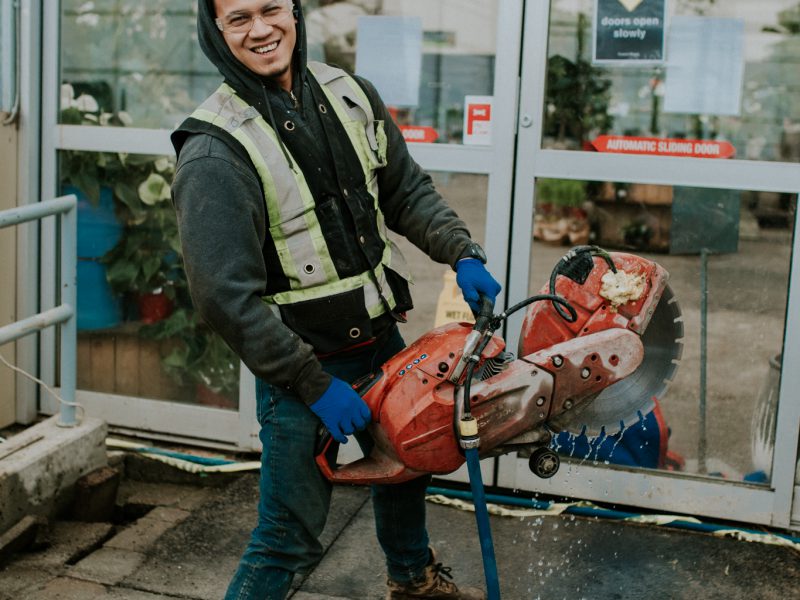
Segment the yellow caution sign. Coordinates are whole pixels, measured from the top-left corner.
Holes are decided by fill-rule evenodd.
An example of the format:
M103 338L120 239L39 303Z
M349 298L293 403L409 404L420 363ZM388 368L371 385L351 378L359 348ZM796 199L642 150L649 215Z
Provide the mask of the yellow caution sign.
M438 299L434 327L438 327L447 323L454 322L465 322L474 323L474 317L469 306L464 300L461 291L456 282L456 273L451 270L447 270L444 274L443 279L443 288Z

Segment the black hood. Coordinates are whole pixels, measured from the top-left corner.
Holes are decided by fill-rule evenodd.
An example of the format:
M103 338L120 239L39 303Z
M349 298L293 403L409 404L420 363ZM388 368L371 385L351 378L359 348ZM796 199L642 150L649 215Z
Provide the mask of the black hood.
M226 82L242 95L249 96L254 92L259 94L262 82L272 88L277 88L276 84L271 80L253 73L233 56L215 22L215 16L214 0L198 0L198 19L197 23L199 43L203 51L210 61L215 65ZM301 0L293 0L296 20L296 44L293 55L293 88L305 78L307 55L306 35Z

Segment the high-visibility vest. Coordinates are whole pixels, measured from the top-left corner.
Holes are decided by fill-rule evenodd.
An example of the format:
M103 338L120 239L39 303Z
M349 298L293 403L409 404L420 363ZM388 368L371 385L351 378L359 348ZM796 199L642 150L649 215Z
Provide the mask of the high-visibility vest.
M249 105L225 82L193 112L192 118L217 126L233 136L246 150L261 180L265 198L269 227L269 235L275 245L282 270L289 283L289 289L264 296L264 301L273 306L290 305L363 288L365 307L371 319L397 306L385 274L385 267L389 267L409 282L410 277L403 257L396 245L388 238L384 218L379 206L377 180L374 171L386 165L387 140L383 121L376 121L368 98L356 81L343 70L320 63L310 62L307 67L321 86L328 101L345 130L363 169L368 191L373 198L379 232L384 250L379 262L363 273L343 278L338 276L314 209L315 202L304 175L291 155L292 165L288 162L275 131L257 109ZM345 188L342 192L346 202L348 193Z

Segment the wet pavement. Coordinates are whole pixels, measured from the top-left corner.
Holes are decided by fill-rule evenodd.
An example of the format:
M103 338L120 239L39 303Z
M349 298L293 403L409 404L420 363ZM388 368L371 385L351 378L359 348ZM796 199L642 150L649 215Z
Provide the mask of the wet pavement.
M221 599L256 519L258 476L253 471L233 476L176 474L143 457L127 457L127 474L118 492L116 517L112 523L53 522L34 550L16 554L0 568L0 600L92 600ZM574 599L603 600L654 599L783 599L795 597L800 586L800 550L684 531L563 514L555 516L516 513L516 517L492 515L491 520L503 599ZM368 490L360 487L338 487L334 493L331 514L322 538L326 554L309 576L295 580L291 597L297 600L376 599L385 597L385 569L375 536ZM483 585L483 572L474 514L451 506L428 503L428 520L432 543L459 583Z

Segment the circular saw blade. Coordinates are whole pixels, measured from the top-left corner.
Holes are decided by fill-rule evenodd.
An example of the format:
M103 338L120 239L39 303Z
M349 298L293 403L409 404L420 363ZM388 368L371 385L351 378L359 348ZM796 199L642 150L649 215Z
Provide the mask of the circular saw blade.
M591 436L600 435L604 430L606 434L613 434L637 422L655 407L654 399L662 398L674 376L682 353L683 324L680 308L668 284L641 339L644 349L644 358L639 367L628 377L608 387L593 399L556 418L551 424L559 430L564 429L576 434L584 432Z

